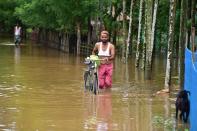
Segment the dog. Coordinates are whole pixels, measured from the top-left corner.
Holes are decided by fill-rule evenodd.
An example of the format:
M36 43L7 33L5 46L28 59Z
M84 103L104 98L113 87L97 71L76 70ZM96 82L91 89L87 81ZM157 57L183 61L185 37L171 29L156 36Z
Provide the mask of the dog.
M186 123L187 123L190 111L190 102L188 97L188 93L190 96L190 92L186 90L182 90L178 93L175 105L176 107L176 119L178 119L178 111L179 111L181 112L179 116L181 120L182 120Z

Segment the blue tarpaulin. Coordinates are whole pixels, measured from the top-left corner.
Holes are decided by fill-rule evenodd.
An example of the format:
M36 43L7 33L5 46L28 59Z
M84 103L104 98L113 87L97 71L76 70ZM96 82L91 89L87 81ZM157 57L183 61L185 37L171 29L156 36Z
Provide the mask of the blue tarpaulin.
M184 87L185 89L190 91L191 95L190 96L190 131L197 131L197 52L193 53L194 58L193 56L192 58L192 52L188 49L186 47L185 52L185 78ZM192 59L193 58L195 59Z

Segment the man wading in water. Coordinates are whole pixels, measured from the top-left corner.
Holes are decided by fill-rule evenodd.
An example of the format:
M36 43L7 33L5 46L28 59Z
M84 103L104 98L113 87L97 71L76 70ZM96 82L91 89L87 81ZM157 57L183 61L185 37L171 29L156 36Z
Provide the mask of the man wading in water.
M15 38L13 39L15 39L14 44L15 42L15 46L19 46L21 41L21 26L20 28L19 24L17 24L14 29L14 34Z
M98 68L99 83L99 87L100 89L111 88L112 86L112 78L113 66L113 62L115 55L115 48L113 44L109 42L109 35L108 31L102 31L100 34L100 38L101 42L97 42L95 45L94 50L93 48L92 54L95 55L97 51L98 53L99 59L102 59L100 63L101 63L99 67Z

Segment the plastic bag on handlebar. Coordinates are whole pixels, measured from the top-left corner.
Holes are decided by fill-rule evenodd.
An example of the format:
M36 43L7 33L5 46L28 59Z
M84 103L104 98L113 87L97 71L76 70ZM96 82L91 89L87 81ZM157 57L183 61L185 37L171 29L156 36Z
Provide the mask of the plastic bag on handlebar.
M90 55L90 60L95 61L97 67L98 66L100 65L100 61L98 56L96 55Z

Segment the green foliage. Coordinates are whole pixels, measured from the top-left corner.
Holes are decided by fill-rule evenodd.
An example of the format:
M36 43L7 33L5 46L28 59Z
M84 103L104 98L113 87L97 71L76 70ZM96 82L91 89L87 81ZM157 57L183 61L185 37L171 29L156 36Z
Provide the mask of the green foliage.
M26 29L27 33L31 33L33 31L32 28L28 28Z
M70 0L21 0L17 0L20 4L20 6L16 8L16 10L15 15L19 17L22 21L24 23L29 26L34 26L43 28L47 29L64 30L72 30L76 24L77 23L83 24L87 24L87 18L94 14L96 7L96 0L82 0L84 1L78 0L74 0L76 1Z
M167 36L169 28L168 29L169 21L169 1L164 0L160 0L159 2L157 14L156 28L155 37L156 38L155 42L155 46L157 51L161 51L160 50L158 50L163 48L163 49L167 48Z
M35 26L44 28L48 29L55 28L55 27L57 24L55 13L52 9L51 6L51 2L47 0L41 0L43 1L37 0L28 1L24 0L19 0L20 4L20 6L15 8L17 9L16 10L15 15L25 24L29 26Z
M95 19L99 17L104 24L107 30L109 30L110 34L117 33L121 34L122 25L122 21L117 21L117 17L121 15L122 9L122 0L0 0L0 26L6 27L6 30L11 30L17 22L22 22L23 25L31 28L34 27L43 28L53 30L57 30L66 31L70 33L76 33L76 24L80 24L81 28L81 32L87 34L88 26L88 21L90 18ZM155 31L155 35L156 49L165 49L167 46L167 38L169 27L168 29L169 19L168 21L169 13L169 1L164 0L160 0L158 7L156 27ZM132 36L137 36L139 9L139 1L134 1L132 21ZM180 10L177 6L176 16L175 31L175 39L177 39L179 34L179 26ZM126 13L129 17L130 7L130 0L126 0ZM114 14L112 17L112 7L116 8ZM188 26L191 25L191 21L188 19L187 24ZM129 20L126 24L128 25Z
M3 27L4 31L10 31L16 22L17 20L15 16L13 15L14 13L14 8L16 7L16 3L15 0L1 0L0 3L0 23Z
M106 0L105 6L106 4L106 9L105 7L102 14L101 15L103 16L100 16L104 19L102 19L107 30L109 30L110 34L112 33L110 32L118 32L120 30L121 26L121 22L119 21L117 21L117 17L121 14L122 8L121 0L112 0L111 2L107 1ZM109 9L113 6L115 8L115 12L113 17L111 12L112 10L113 9Z

